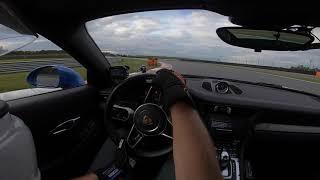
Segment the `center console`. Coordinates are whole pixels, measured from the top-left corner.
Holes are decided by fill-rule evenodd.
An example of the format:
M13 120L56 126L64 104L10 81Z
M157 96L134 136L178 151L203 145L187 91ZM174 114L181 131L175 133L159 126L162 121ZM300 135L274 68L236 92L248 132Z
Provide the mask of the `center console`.
M234 120L231 115L232 109L228 107L211 106L211 110L204 114L204 119L207 123L207 127L214 141L216 147L217 157L220 166L221 172L225 180L240 180L240 155L241 141L239 137L235 131L233 122Z

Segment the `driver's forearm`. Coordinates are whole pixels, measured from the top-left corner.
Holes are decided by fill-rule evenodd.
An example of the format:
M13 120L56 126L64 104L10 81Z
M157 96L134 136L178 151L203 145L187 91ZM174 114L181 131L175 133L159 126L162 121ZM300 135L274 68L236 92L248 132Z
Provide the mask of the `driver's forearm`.
M208 133L197 112L190 106L184 103L177 103L171 107L171 114L173 126L173 150L175 167L176 179L179 180L192 180L196 179L207 180L221 180L223 179L221 175L218 163L214 146Z
M89 174L76 178L71 179L73 180L99 180L98 176L97 175L93 173L89 173Z

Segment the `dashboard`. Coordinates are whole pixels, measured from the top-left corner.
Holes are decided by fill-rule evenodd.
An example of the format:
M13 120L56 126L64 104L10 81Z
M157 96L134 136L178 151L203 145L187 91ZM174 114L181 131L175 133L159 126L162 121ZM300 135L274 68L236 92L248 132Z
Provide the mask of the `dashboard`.
M316 97L294 92L274 88L236 82L230 82L222 81L214 79L192 78L187 78L187 86L189 87L191 94L192 94L200 99L205 99L219 103L234 105L238 105L251 107L264 108L278 110L296 111L299 112L314 113L318 114L320 111L320 99ZM221 88L221 83L228 84L229 90L225 93L218 92L217 87ZM211 83L211 89L208 90L204 84L208 84Z
M219 130L222 127L228 131L239 126L242 128L240 124L252 123L258 126L254 127L260 131L272 131L274 127L276 131L300 132L309 133L318 133L320 125L319 116L320 118L320 99L315 96L311 96L299 93L273 88L234 82L222 81L213 79L193 78L187 78L187 85L197 104L199 112L208 126L208 128L213 127ZM207 88L209 82L212 88ZM285 128L280 128L284 125L288 126ZM222 93L220 89L224 89Z
M302 148L319 141L320 137L320 100L318 97L271 87L259 86L251 84L206 78L191 77L193 78L186 78L189 91L197 104L198 110L217 147L217 152L219 161L222 168L222 173L225 179L256 179L256 168L253 164L259 167L259 163L254 162L261 154L256 154L257 158L246 158L247 151L249 139L255 139L260 142L264 142L261 147L265 144L274 144L279 143L278 148L285 149L279 158L284 158L289 149L284 145L295 144L300 144ZM270 160L276 158L281 150L277 150L273 155L268 156ZM224 163L224 158L228 159L228 167ZM260 167L266 166L268 159L264 159L265 163ZM291 165L287 165L277 169L285 169ZM258 147L260 153L265 152L265 150ZM250 153L253 154L258 153L255 151ZM270 150L269 154L273 154ZM288 168L288 171L293 170Z
M270 169L267 163L272 163L278 158L284 161L278 161L279 166L272 164L274 171L281 170L280 174L289 177L290 175L281 173L287 171L289 174L295 166L290 165L290 158L298 153L301 157L301 164L305 164L305 159L303 153L317 152L320 148L313 147L315 142L320 143L320 101L319 97L283 89L240 82L229 81L205 77L185 77L188 89L196 104L197 109L213 140L217 149L217 157L219 161L222 173L225 179L255 179L260 175L260 179L268 176L269 171L264 172L265 169ZM123 98L116 104L120 106L127 107L133 110L146 101L156 104L161 104L161 92L154 89L152 93L150 89L151 84L142 82L138 84L135 82L129 94L118 94ZM127 120L134 113L124 108L117 107L118 112L114 113L117 119ZM144 98L149 96L149 100ZM275 146L278 148L270 149ZM306 147L312 147L311 150Z

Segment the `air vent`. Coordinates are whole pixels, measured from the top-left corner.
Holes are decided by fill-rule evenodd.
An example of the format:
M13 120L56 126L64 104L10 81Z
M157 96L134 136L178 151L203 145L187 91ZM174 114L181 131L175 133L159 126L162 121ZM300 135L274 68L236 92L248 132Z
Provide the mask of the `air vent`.
M237 87L233 85L229 85L231 89L234 93L238 95L242 94L242 90Z
M229 84L226 82L218 82L215 86L215 88L216 92L221 94L225 94L229 92Z
M212 87L210 82L205 82L205 80L202 84L202 88L206 89L208 91L212 92Z

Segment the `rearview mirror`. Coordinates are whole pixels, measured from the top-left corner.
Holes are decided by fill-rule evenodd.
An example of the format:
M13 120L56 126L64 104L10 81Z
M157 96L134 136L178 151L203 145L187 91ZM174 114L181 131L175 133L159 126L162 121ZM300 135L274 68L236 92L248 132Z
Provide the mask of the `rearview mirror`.
M247 48L251 48L258 52L262 50L290 51L304 50L309 49L309 47L314 40L314 37L309 34L305 33L300 33L291 31L279 30L280 31L272 30L268 30L252 29L241 27L224 27L222 28L218 28L216 31L221 40L231 45Z
M34 87L43 88L59 88L66 89L81 86L85 84L85 82L81 75L72 69L62 66L51 65L47 66L44 66L36 69L29 73L27 77L27 82Z

